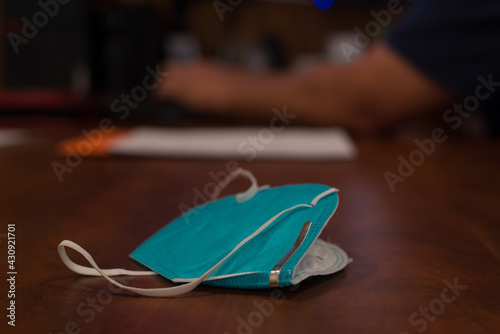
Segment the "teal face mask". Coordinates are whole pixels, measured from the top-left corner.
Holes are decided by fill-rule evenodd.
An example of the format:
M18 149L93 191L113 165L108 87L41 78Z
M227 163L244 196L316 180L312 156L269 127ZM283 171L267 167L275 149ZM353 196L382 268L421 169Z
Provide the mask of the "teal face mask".
M320 233L335 211L338 205L337 189L318 184L289 185L275 188L259 187L253 175L246 170L238 169L230 175L225 184L239 176L244 176L252 180L252 186L245 192L209 202L186 213L164 227L138 247L130 256L152 271L132 271L121 269L100 269L90 255L82 248L73 242L65 240L57 247L63 261L71 270L84 275L104 276L110 282L124 289L146 296L167 297L179 295L190 291L200 284L237 288L264 288L293 285L311 276L331 274L343 269L350 261L346 253L337 246L318 239ZM145 289L125 286L109 277L119 275L154 275L158 274L176 283L186 283L173 287L154 289ZM66 254L65 247L69 247L81 253L91 264L93 268L81 266L72 262Z

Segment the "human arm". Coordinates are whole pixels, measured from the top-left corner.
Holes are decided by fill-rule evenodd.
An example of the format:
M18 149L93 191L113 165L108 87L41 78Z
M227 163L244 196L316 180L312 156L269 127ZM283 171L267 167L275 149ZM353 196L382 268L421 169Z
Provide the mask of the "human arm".
M451 94L420 72L383 42L374 44L358 62L345 66L323 64L306 71L288 71L280 73L262 74L226 69L205 63L188 65L172 64L166 67L171 74L158 91L158 96L179 102L196 110L201 110L223 115L241 115L252 118L261 119L269 118L273 108L286 105L289 111L297 115L296 122L318 125L337 125L360 131L371 131L392 123L444 105L451 101Z

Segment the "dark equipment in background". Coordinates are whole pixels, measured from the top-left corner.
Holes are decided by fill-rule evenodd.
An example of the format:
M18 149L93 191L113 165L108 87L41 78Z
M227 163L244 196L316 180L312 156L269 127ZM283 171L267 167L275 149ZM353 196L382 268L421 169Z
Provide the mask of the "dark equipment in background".
M88 2L83 0L73 0L64 5L60 5L56 13L52 16L43 9L37 1L3 0L3 34L12 38L3 38L4 62L3 84L5 89L65 88L69 89L78 85L75 81L81 79L85 71L90 71L91 52L91 44L89 24L90 20ZM13 33L25 42L13 45L12 41L17 40Z

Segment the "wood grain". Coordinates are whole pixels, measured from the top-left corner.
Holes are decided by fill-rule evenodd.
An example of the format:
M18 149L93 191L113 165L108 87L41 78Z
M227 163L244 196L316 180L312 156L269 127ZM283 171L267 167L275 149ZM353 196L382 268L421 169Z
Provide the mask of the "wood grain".
M255 174L261 183L276 185L312 182L327 184L340 188L340 207L321 237L341 245L355 261L342 272L332 276L311 279L292 289L254 291L201 287L182 297L167 299L145 298L122 292L109 294L110 288L104 279L79 276L68 270L59 259L56 248L61 239L70 239L84 246L102 267L141 268L126 256L154 232L179 214L178 204L192 204L193 188L200 188L211 180L208 172L225 170L225 162L122 158L86 159L59 183L51 167L55 157L53 149L57 141L64 137L59 134L37 134L26 145L0 150L0 233L6 233L7 224L15 222L17 239L17 326L1 333L352 333L500 333L500 228L500 165L498 140L479 143L451 140L439 146L413 174L391 192L383 176L385 171L397 169L399 155L407 156L415 148L414 144L383 140L357 140L360 152L357 161L340 163L294 163L264 162L240 163ZM158 278L145 277L132 279L129 283L140 287L161 287L168 283ZM1 240L1 272L6 273L6 246ZM0 285L3 314L6 306L6 280L2 279ZM446 285L457 283L466 287L454 294ZM246 186L243 180L227 190L231 193ZM6 318L2 316L0 327L6 329ZM427 312L427 319L418 312ZM443 298L454 301L445 304ZM257 305L266 306L263 312Z

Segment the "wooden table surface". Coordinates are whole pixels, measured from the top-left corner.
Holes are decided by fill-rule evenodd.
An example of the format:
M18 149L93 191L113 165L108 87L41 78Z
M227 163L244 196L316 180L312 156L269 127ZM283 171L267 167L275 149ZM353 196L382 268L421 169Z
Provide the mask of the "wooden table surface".
M65 268L58 255L56 246L64 239L74 240L88 250L102 268L122 267L136 270L142 267L128 258L128 254L158 229L179 215L179 203L192 204L194 188L201 188L211 180L209 173L226 169L225 161L200 161L120 158L86 159L59 182L51 166L53 161L63 161L54 155L54 146L62 135L37 133L25 145L0 149L0 213L1 269L1 333L315 333L500 333L500 142L496 140L481 142L451 140L437 146L436 151L392 192L383 176L386 171L397 172L399 154L406 157L416 148L411 140L358 139L359 156L354 162L293 163L283 162L264 162L240 163L255 174L259 181L273 186L309 182L331 185L340 188L340 206L321 237L339 245L355 260L340 274L307 280L297 288L284 288L281 300L272 299L273 290L243 290L201 287L186 295L175 298L147 298L123 292L111 294L108 283L102 278L83 277ZM7 326L7 225L16 224L16 327ZM132 285L144 287L161 287L169 283L159 278L143 277L129 280ZM243 180L227 191L233 192L248 186ZM71 253L72 259L86 265L82 257ZM268 305L264 311L257 305Z

